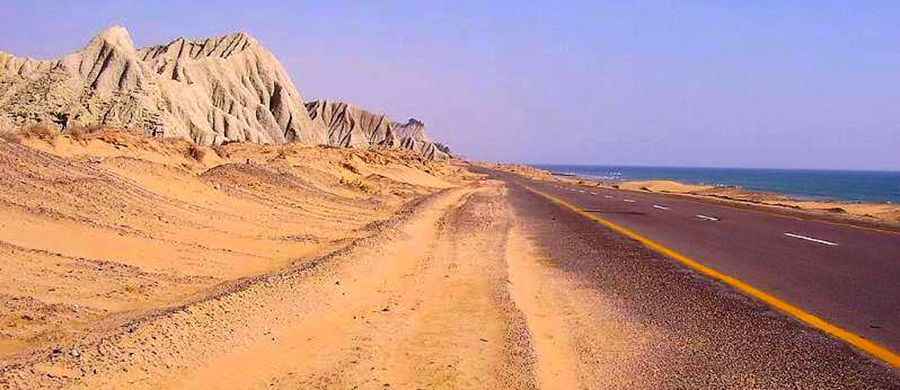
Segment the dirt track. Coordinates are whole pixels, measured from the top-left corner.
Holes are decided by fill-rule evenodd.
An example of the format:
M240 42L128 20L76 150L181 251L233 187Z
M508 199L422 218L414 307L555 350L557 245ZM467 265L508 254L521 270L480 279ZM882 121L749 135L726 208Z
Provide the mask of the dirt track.
M189 388L299 388L531 388L578 387L576 347L567 337L568 321L590 321L588 306L598 303L558 283L552 271L537 261L506 200L506 188L499 182L484 181L477 184L445 190L409 207L381 227L377 234L358 240L344 249L305 265L237 283L210 297L148 317L104 334L97 334L62 350L7 368L0 378L11 385L82 386L91 388L158 387ZM612 330L590 336L596 343L617 335Z
M118 331L94 337L46 359L8 368L2 378L12 384L77 385L93 388L138 387L242 387L413 388L417 387L468 388L536 388L534 350L523 313L511 297L507 257L518 254L519 247L509 245L513 219L503 196L504 188L495 182L448 190L429 197L386 224L378 234L358 241L348 248L304 266L246 281L217 295L140 321ZM528 296L527 282L514 294Z

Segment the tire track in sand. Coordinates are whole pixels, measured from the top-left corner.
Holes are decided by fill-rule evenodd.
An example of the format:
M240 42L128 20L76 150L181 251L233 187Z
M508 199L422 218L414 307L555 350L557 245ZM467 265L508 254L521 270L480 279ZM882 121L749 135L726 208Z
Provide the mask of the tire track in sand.
M535 388L531 364L532 354L524 319L508 295L504 248L510 221L501 187L489 185L467 194L435 223L435 237L427 251L414 258L414 269L377 292L387 304L380 310L366 316L366 326L348 330L344 335L346 342L319 353L342 355L345 363L316 371L297 371L271 380L278 388L316 387L351 388Z
M524 317L509 296L505 246L511 221L502 188L496 184L489 184L462 190L420 213L383 244L349 255L326 283L298 289L297 296L316 295L321 305L296 320L269 330L272 340L263 339L239 350L182 371L169 385L175 387L286 388L536 388L532 365L533 354Z

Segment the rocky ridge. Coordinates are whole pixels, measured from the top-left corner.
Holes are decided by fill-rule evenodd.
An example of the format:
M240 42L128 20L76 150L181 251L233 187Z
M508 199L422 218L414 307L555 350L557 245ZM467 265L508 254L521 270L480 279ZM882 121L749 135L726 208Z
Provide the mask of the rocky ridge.
M324 112L335 107L305 107L303 98L286 71L274 55L246 33L236 33L213 38L193 40L179 38L164 45L136 48L127 30L117 26L103 31L79 51L54 60L36 60L0 52L0 128L19 128L37 125L55 127L63 131L78 126L93 126L138 129L151 136L188 138L197 143L206 145L240 141L269 144L296 142L313 145L324 144L345 147L387 147L413 150L428 158L448 157L424 134L424 124L415 120L402 124L355 110L331 122L323 120L334 116ZM352 118L353 125L338 124L346 118Z
M444 159L450 156L449 149L442 145L434 142L428 137L424 123L411 117L406 123L400 123L395 121L383 114L376 114L345 102L320 100L306 103L309 114L313 122L326 128L326 137L329 144L342 147L372 147L410 150L420 154L430 159Z
M228 141L247 141L259 143L281 143L293 141L315 144L324 142L324 130L311 122L302 105L302 97L277 59L254 39L242 33L201 40L177 39L165 45L136 49L128 32L123 27L112 27L99 34L83 49L60 59L45 61L0 54L0 85L3 91L0 97L0 124L17 127L38 124L54 124L63 130L73 126L103 126L141 129L152 135L189 138L200 144L216 144Z

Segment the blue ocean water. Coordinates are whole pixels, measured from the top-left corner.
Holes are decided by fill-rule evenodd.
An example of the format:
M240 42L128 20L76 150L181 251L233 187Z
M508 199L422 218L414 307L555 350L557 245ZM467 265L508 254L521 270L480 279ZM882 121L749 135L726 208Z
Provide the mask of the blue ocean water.
M606 180L640 180L665 179L694 184L739 186L745 189L780 193L802 198L871 202L881 202L900 203L900 171L853 171L720 168L656 167L573 165L534 165L537 167L559 173L566 173Z

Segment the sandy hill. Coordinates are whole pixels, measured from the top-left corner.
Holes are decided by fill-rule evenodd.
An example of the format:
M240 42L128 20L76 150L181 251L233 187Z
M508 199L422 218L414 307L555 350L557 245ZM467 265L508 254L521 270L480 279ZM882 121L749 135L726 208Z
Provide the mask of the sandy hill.
M391 218L407 203L455 185L461 174L450 162L432 161L406 150L373 150L308 146L297 143L278 145L235 143L212 147L195 145L182 139L157 139L130 132L103 130L88 134L56 135L49 139L0 137L0 255L0 358L34 347L51 344L78 332L80 326L124 313L138 313L149 308L174 304L226 281L271 272L319 257L373 232L379 222Z
M383 114L376 114L345 102L320 100L307 103L306 107L313 122L327 129L327 139L329 144L344 147L374 147L412 150L428 158L437 159L444 159L449 157L449 149L440 144L433 142L427 135L424 123L411 117L406 123L400 123L395 121Z

